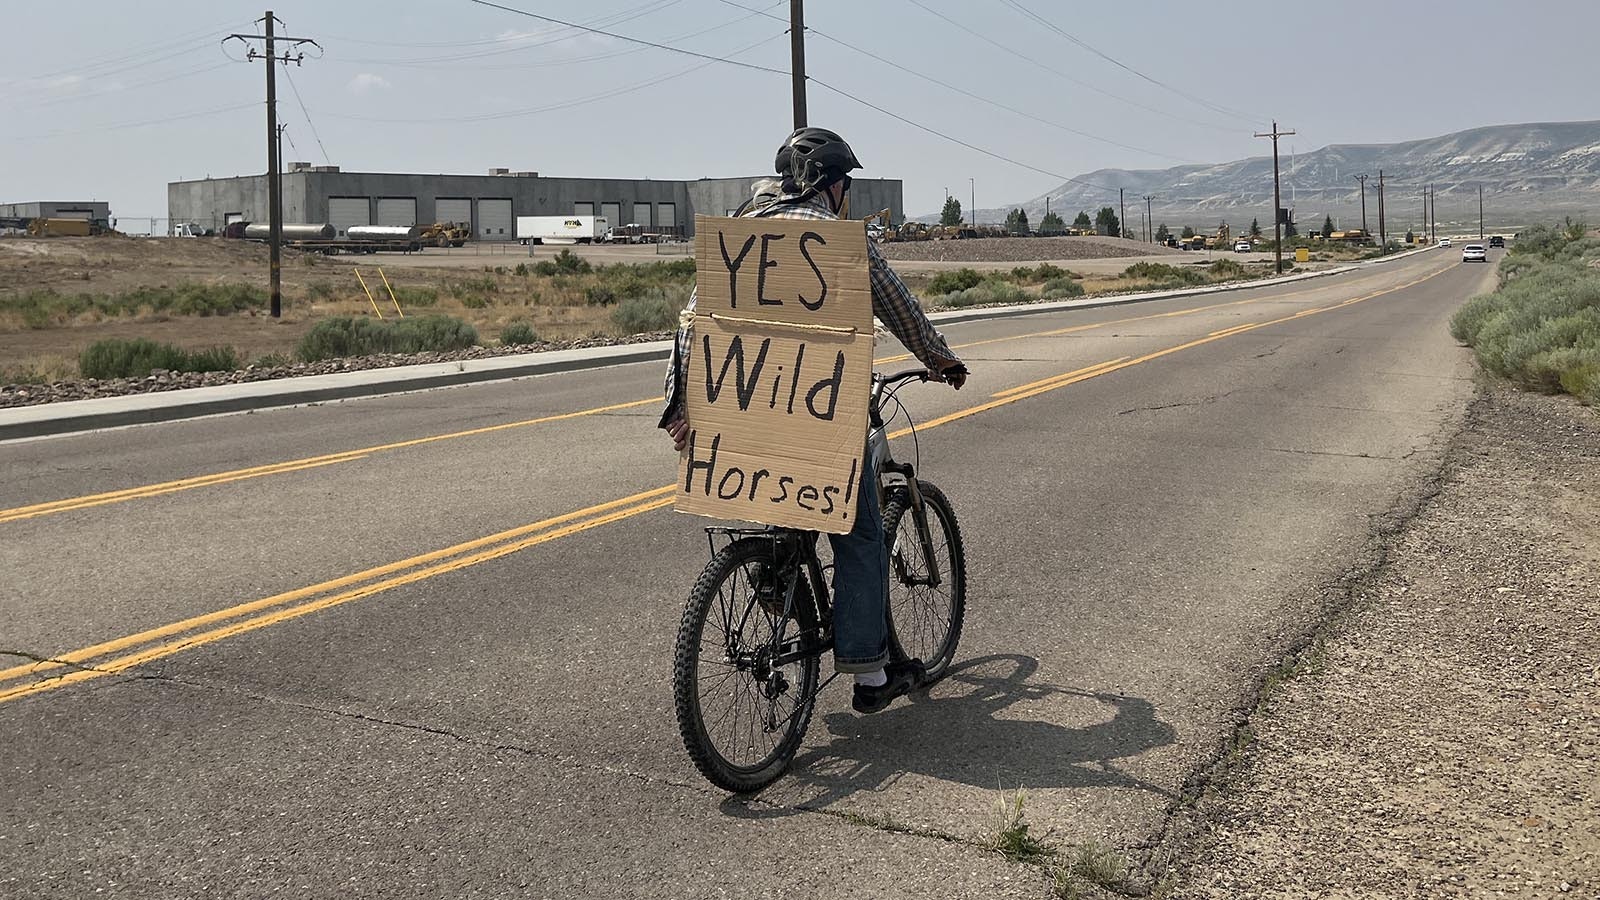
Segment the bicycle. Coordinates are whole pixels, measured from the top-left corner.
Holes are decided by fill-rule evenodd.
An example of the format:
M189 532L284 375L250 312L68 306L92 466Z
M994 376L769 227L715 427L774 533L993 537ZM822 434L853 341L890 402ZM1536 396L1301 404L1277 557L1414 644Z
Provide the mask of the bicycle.
M686 603L676 643L673 680L676 715L684 745L696 768L714 785L736 793L750 793L768 786L786 771L805 735L817 697L838 674L819 684L820 657L833 647L832 612L826 569L817 553L818 532L785 528L709 526L705 531L713 555L695 584ZM890 402L911 421L895 393L910 381L931 379L926 369L912 369L889 375L873 374L867 451L876 462L885 539L890 551L888 587L889 650L892 660L921 659L926 672L922 687L945 675L953 658L964 620L966 576L962 538L953 508L942 490L917 476L914 464L896 462L891 453L883 411Z

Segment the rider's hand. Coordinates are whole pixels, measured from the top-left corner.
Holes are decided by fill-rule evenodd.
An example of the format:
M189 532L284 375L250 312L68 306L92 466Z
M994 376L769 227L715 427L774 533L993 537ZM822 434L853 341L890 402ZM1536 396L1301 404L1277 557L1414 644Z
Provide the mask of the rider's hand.
M943 368L938 374L938 378L959 391L964 384L968 374L968 370L964 364L957 362Z
M680 452L684 450L688 443L689 427L685 417L681 414L668 422L665 428L674 443L675 450Z

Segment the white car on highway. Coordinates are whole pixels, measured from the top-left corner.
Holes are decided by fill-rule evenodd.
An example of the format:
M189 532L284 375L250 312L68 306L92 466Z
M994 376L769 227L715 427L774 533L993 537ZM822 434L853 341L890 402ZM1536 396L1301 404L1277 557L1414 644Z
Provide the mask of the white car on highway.
M1482 245L1473 244L1464 246L1462 260L1464 262L1487 262L1486 248Z
M1438 240L1438 245L1442 247L1447 247L1452 246L1452 240L1449 238L1442 238Z
M1251 252L1253 248L1251 242L1243 240L1236 242L1233 248L1234 252L1244 253Z

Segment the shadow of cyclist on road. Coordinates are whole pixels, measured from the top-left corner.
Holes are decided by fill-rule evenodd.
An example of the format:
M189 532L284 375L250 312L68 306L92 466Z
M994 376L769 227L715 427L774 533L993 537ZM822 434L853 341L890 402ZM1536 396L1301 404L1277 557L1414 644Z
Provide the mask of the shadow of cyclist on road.
M911 695L911 702L868 718L840 712L823 719L832 741L798 755L787 777L771 790L785 796L784 806L823 807L861 790L880 790L907 773L994 790L997 785L1024 785L1030 789L1100 787L1136 788L1169 797L1171 793L1119 769L1116 762L1176 742L1175 728L1156 717L1154 706L1145 699L1085 691L1029 680L1039 667L1036 659L1024 655L999 654L968 660L953 668L931 692ZM1047 721L999 716L1018 704L1048 704L1052 711L1093 723L1074 727ZM741 816L773 814L729 805L728 813Z

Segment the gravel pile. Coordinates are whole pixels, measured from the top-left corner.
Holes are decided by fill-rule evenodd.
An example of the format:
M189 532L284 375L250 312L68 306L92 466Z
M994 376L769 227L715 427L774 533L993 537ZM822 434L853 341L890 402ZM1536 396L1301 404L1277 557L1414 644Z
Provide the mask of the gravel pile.
M159 370L144 378L101 380L90 379L42 384L0 384L0 408L26 406L54 402L159 392L191 388L422 364L468 360L519 354L632 344L671 339L670 331L634 335L621 338L595 338L553 342L547 341L518 346L474 347L459 351L412 354L386 354L271 367L252 366L232 372L182 373Z
M1496 389L1476 403L1452 456L1441 491L1399 537L1386 564L1342 624L1327 636L1325 655L1310 672L1282 686L1248 724L1256 739L1195 812L1206 825L1180 867L1173 896L1212 898L1510 896L1600 898L1600 608L1600 416L1568 400Z
M991 238L886 243L879 246L890 260L978 262L1023 262L1113 258L1162 255L1184 256L1183 251L1158 245L1117 238L1086 236L1059 237Z

